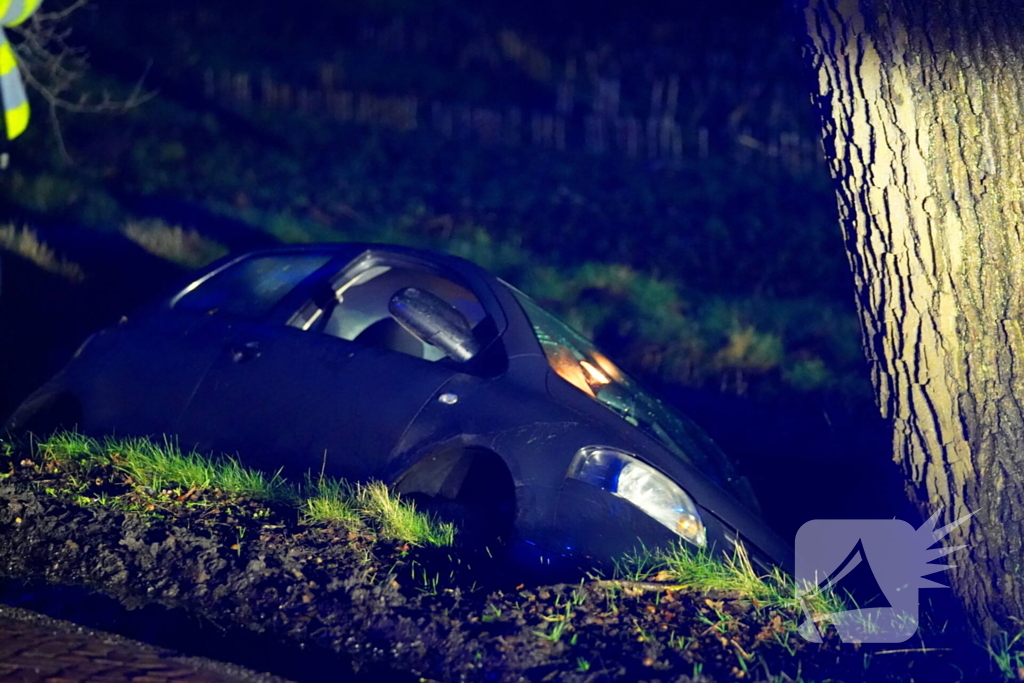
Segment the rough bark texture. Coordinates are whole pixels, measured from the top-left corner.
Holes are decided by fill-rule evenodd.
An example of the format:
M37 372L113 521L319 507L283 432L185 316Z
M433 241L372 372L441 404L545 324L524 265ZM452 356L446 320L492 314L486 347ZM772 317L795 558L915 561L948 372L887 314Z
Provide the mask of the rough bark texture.
M894 423L894 458L904 467L910 493L921 509L942 509L946 523L970 511L977 515L950 536L954 544L969 543L969 550L952 554L954 587L985 630L1011 626L1008 616L1024 617L1024 405L1024 336L1022 332L1024 183L1024 13L1018 0L801 0L809 40L805 52L818 78L814 98L821 115L826 152L836 186L847 251L855 277L865 343L880 407Z

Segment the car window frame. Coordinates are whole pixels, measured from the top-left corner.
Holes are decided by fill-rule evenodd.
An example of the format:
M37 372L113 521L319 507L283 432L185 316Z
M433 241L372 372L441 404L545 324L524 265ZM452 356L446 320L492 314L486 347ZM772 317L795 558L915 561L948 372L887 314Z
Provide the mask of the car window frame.
M295 329L287 324L304 303L314 299L318 289L328 284L331 274L339 271L351 259L339 254L334 254L330 260L304 280L275 305L263 322L267 325ZM317 324L321 325L323 320L323 315Z
M319 254L329 257L325 263L304 278L260 316L250 316L240 315L229 310L217 309L215 316L225 316L229 319L257 324L269 322L279 315L282 305L297 293L308 286L325 271L329 271L333 265L344 259L329 252L307 249L284 249L242 254L225 262L203 274L175 292L166 302L166 308L174 314L179 315L199 314L210 315L211 313L200 308L179 308L178 303L186 296L200 288L214 278L247 260L271 257L311 255Z
M306 302L315 300L319 290L334 292L335 285L357 276L359 272L380 265L424 270L468 289L476 298L493 325L491 336L482 347L478 355L492 352L492 347L499 343L507 327L507 315L486 279L444 262L443 256L435 260L407 253L371 248L361 252L354 257L337 256L315 272L294 289L275 306L265 323L293 329L303 332L313 332L348 344L359 343L325 334L322 329L331 311L326 311L311 327L304 330L287 324ZM444 363L445 359L433 361L406 355L410 358L433 365Z

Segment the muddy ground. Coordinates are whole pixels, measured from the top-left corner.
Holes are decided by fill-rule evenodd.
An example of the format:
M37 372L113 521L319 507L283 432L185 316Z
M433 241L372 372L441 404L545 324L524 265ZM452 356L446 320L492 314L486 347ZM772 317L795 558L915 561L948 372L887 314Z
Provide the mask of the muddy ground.
M887 647L841 644L831 633L823 645L807 644L786 628L801 616L758 606L740 595L566 576L564 582L544 586L486 554L465 548L425 550L331 528L303 526L294 509L244 501L200 506L175 505L136 509L94 502L99 494L118 495L129 487L111 470L89 472L83 494L83 476L49 472L17 449L0 458L0 582L7 586L6 600L20 594L28 603L64 585L58 600L64 613L93 614L137 609L144 619L122 619L137 636L159 638L160 630L195 631L197 622L222 640L225 658L299 680L323 680L564 681L640 680L655 681L958 681L997 680L982 652L947 626L944 633L926 631L927 653L919 640Z

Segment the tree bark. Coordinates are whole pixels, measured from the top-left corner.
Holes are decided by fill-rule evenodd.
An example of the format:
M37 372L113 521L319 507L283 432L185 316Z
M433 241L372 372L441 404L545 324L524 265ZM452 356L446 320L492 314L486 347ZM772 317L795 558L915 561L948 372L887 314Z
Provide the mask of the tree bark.
M879 407L894 425L894 457L906 474L908 493L923 512L941 509L946 523L972 511L976 516L951 534L949 541L969 548L952 554L952 584L969 612L988 633L1013 626L1009 617L1024 618L1024 318L1024 38L1024 12L1018 0L799 0L808 38L804 52L818 79L813 98L821 116L826 154L835 183L845 243L854 276L866 350Z

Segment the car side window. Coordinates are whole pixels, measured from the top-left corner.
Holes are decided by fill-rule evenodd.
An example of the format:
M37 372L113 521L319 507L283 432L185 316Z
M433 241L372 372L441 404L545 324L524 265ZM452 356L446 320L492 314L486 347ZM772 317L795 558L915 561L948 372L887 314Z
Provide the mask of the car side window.
M434 362L446 356L441 350L418 339L391 317L388 307L391 296L406 287L413 287L427 291L451 304L463 314L475 329L486 317L485 310L470 289L447 278L427 270L405 266L373 265L353 275L346 274L332 283L333 295L326 304L322 302L308 302L288 323L303 329L313 329L319 324L322 333L347 340L396 351Z
M173 302L173 307L178 308L218 311L249 318L258 318L265 315L302 281L328 263L332 256L321 254L278 254L246 258L191 286Z

